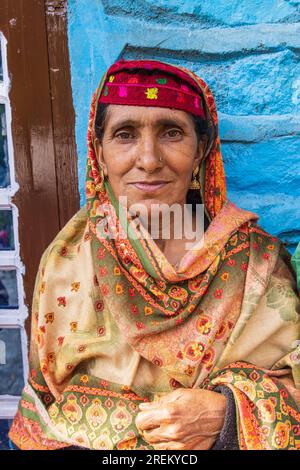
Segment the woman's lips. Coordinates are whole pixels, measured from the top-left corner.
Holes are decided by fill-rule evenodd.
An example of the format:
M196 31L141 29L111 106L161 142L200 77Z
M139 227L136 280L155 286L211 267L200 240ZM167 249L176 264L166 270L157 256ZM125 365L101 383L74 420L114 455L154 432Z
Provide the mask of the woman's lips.
M144 182L138 182L132 183L136 188L145 192L153 192L169 184L169 182L165 181L167 182L156 182L152 183Z

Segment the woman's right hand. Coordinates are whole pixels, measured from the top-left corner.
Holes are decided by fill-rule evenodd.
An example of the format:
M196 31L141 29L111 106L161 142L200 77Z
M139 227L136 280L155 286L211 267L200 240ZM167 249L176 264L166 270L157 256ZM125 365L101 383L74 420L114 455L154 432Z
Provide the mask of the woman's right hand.
M226 408L226 399L222 394L211 391L199 389L189 389L181 388L164 395L154 402L140 404L141 412L137 415L136 424L144 439L157 450L207 450L212 447L223 426Z

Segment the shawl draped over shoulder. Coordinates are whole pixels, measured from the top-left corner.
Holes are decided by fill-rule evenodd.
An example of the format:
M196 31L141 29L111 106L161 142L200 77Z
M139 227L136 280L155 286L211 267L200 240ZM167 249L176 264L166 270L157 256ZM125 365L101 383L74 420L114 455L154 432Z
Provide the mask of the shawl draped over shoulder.
M86 189L87 201L55 238L42 256L36 281L32 309L32 323L28 381L23 391L9 435L10 439L21 449L51 450L75 445L90 449L153 449L139 433L135 423L139 403L152 400L179 387L214 389L221 386L230 388L235 402L239 449L300 449L300 320L300 301L289 255L280 241L263 230L258 224L256 215L238 208L227 199L215 103L209 88L200 78L181 68L192 79L204 97L206 110L214 135L200 169L199 178L201 185L199 193L210 223L204 235L204 241L185 254L176 270L168 261L151 238L133 236L138 230L130 225L129 214L118 208L110 187L100 170L94 151L94 120L103 79L92 100L89 123ZM97 230L104 220L106 230Z

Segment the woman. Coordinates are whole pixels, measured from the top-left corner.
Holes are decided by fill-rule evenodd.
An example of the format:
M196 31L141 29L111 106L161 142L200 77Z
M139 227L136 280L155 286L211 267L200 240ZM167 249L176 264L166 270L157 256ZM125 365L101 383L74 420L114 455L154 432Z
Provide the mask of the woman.
M280 241L259 228L255 214L240 209L227 200L215 104L212 94L204 82L187 70L157 61L120 61L110 66L93 98L89 121L86 193L87 203L56 237L42 257L34 293L30 358L30 374L9 436L20 449L56 449L77 446L90 449L296 449L300 447L299 381L299 361L296 348L299 335L299 301L289 257ZM120 196L126 197L129 205L142 204L149 213L154 203L183 207L186 202L192 203L194 211L202 201L205 207L205 236L186 251L186 239L165 239L159 229L154 237L149 236L145 218L137 225L134 213L118 202ZM173 220L171 234L176 228Z

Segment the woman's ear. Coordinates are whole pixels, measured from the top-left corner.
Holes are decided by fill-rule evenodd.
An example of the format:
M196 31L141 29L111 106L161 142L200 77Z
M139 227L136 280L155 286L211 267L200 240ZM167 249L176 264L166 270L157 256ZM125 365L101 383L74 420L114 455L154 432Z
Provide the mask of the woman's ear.
M97 137L94 141L94 147L96 154L97 160L103 172L103 174L106 178L108 174L106 163L105 164L103 153L103 148L101 143L99 139Z

